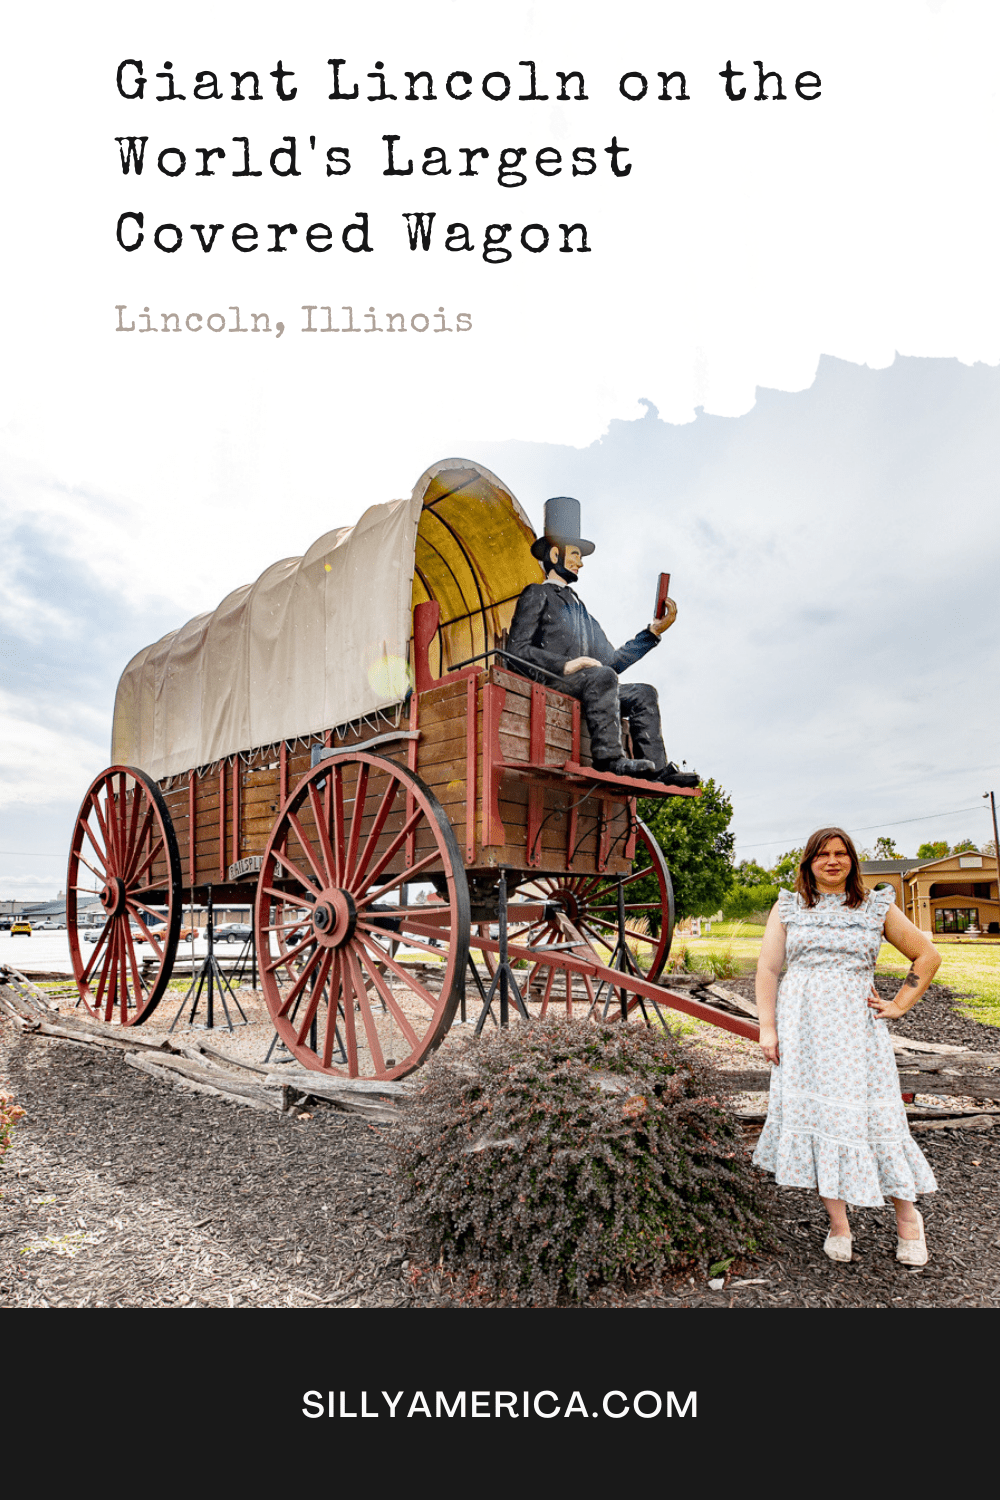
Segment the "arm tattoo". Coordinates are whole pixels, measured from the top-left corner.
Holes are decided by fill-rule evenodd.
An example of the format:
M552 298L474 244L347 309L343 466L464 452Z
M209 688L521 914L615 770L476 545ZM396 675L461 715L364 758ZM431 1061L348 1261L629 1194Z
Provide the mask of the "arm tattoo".
M916 973L915 966L912 965L904 980L904 984L914 988L919 987L921 981Z

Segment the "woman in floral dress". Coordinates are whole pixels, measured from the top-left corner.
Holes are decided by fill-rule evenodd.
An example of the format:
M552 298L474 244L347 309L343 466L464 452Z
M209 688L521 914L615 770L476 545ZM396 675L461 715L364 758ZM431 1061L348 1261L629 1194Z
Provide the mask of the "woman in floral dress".
M772 1064L768 1115L753 1161L774 1174L778 1185L816 1188L830 1217L830 1229L823 1249L832 1260L850 1261L853 1247L846 1205L876 1207L893 1198L897 1224L897 1259L912 1266L927 1263L922 1215L914 1208L917 1195L936 1190L933 1172L909 1132L887 1020L899 1018L923 995L941 961L934 944L896 908L892 889L869 892L863 886L856 849L844 830L826 827L811 835L801 858L795 892L782 892L768 919L757 970L756 986L761 1047ZM893 1001L880 999L874 985L874 966L884 937L912 962ZM787 958L788 968L779 990L778 978Z

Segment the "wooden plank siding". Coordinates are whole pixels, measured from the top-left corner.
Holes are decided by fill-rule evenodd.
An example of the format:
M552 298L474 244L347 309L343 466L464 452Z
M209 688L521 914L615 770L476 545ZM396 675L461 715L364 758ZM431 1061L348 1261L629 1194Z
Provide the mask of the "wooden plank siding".
M577 726L578 745L574 745L574 700L496 667L488 671L462 674L420 694L416 702L416 773L436 796L450 822L467 868L484 872L504 866L541 873L627 872L628 804L622 796L519 774L513 767L535 760L556 768L570 758L590 763L589 735ZM291 792L310 769L312 746L333 743L340 752L385 730L356 728L342 739L325 730L284 750L280 744L257 748L248 761L210 765L192 776L175 777L161 788L177 834L184 888L225 885L229 866L237 859L262 855L281 806L283 779ZM373 771L369 779L369 812L361 827L365 837L386 780ZM380 745L373 753L405 766L412 741ZM380 836L379 849L384 849L406 819L403 798ZM486 780L495 783L495 796L484 817L484 761L497 755L503 766L497 774L487 765ZM351 817L356 785L355 770L346 768L343 780L345 811ZM409 862L430 850L430 835L425 831L414 840ZM469 816L469 756L475 765L474 818ZM472 741L469 732L470 676L473 681L476 709ZM313 815L307 803L300 815L303 829L313 832ZM155 879L165 878L165 861L155 862ZM397 874L403 867L403 851L388 869ZM532 744L532 689L537 701ZM544 695L544 741L541 736L541 691ZM534 831L533 848L528 850L529 820ZM257 878L251 874L243 883L252 890ZM193 791L194 837L189 819Z

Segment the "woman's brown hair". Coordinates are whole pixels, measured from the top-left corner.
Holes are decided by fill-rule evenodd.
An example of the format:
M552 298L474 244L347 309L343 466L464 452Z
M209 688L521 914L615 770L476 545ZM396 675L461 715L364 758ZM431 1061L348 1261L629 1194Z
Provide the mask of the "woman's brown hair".
M827 827L816 831L809 838L801 856L795 888L808 908L814 906L819 897L812 870L812 862L820 852L827 841L835 837L841 840L850 857L850 868L847 878L845 891L847 907L855 908L863 904L869 894L862 881L859 858L852 840L844 830L838 827Z

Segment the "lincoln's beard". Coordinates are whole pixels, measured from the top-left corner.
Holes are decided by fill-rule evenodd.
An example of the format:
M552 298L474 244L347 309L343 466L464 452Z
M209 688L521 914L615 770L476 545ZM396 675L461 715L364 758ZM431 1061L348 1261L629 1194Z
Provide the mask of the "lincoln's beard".
M550 571L555 571L559 577L568 583L574 585L578 583L578 576L565 567L565 555L566 551L565 547L560 547L557 561L550 563Z

